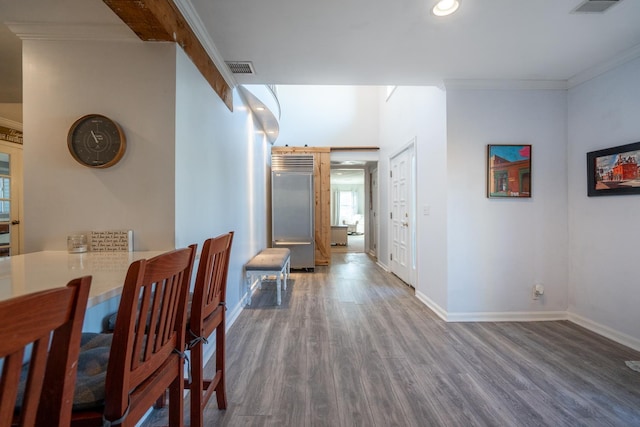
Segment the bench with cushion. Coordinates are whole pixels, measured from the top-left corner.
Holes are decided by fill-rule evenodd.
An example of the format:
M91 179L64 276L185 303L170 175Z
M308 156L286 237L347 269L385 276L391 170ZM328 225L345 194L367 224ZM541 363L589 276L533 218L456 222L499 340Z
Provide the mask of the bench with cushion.
M260 287L264 278L271 276L276 276L277 305L281 305L281 278L286 291L287 279L290 273L290 250L287 248L268 248L263 250L255 256L245 265L247 302L247 306L251 304L252 283L257 279Z

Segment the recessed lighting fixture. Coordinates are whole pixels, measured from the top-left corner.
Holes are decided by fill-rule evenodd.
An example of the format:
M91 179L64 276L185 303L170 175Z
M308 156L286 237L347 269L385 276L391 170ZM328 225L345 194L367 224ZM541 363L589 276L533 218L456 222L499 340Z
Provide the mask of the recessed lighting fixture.
M445 16L449 15L453 13L458 9L460 4L460 0L441 0L432 8L432 13L437 16Z
M259 106L255 108L257 109L255 110L260 111L264 111L265 109L265 107Z

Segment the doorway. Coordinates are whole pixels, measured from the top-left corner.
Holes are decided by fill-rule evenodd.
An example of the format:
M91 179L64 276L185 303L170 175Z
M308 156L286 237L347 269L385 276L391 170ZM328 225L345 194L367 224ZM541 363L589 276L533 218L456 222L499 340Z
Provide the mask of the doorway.
M22 213L22 146L2 140L0 140L0 257L21 254L22 235L20 226Z
M362 166L337 164L331 166L331 246L332 252L365 252L365 215L368 199L365 187L365 170Z

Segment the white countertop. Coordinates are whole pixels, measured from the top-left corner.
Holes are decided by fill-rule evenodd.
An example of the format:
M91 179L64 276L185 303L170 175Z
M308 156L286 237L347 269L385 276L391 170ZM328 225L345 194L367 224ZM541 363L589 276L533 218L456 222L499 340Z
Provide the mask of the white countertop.
M55 287L65 286L72 279L87 275L92 275L91 289L87 307L91 307L121 294L128 267L134 261L144 258L151 258L166 251L112 252L91 252L71 254L66 251L43 251L26 254L0 258L0 300Z

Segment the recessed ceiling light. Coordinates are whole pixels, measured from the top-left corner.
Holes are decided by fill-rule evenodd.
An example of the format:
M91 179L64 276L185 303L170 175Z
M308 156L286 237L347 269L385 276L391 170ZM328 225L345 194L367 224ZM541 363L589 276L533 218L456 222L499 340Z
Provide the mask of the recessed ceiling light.
M445 16L449 15L453 13L458 9L460 4L460 0L441 0L432 8L432 13L437 16Z
M259 106L255 108L257 109L255 110L260 111L264 111L265 109L265 107Z

